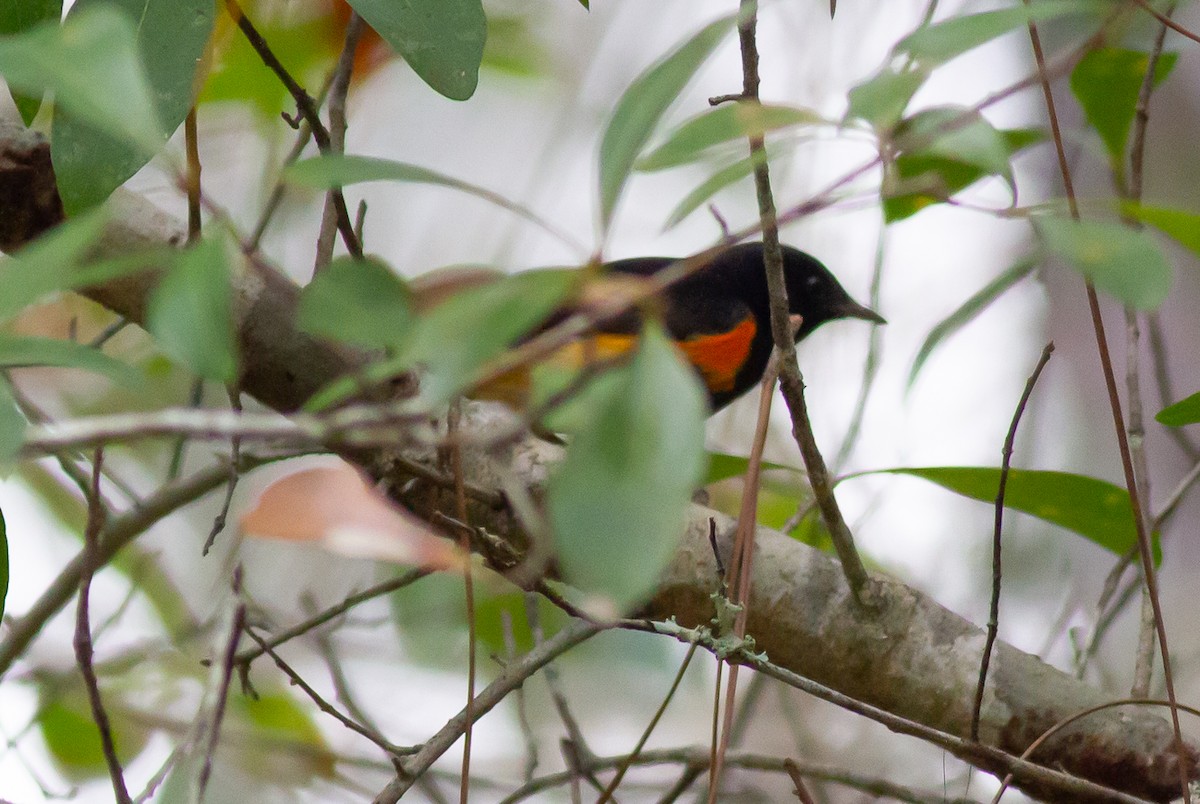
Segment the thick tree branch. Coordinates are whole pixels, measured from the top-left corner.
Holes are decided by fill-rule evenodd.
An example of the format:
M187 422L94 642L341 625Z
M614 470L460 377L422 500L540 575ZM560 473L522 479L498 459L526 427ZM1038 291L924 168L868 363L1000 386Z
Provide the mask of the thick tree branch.
M866 615L856 604L836 561L777 532L759 529L748 629L772 663L874 707L949 734L965 736L969 730L978 659L985 638L982 630L901 583L877 576L879 611ZM265 266L251 266L235 289L245 369L242 390L277 410L294 411L316 388L361 366L362 357L342 352L297 331L293 322L298 290L289 280ZM1165 801L1177 794L1179 765L1168 723L1158 716L1137 710L1117 714L1106 710L1075 724L1039 748L1034 760L1143 797ZM1107 701L1103 693L1003 643L998 643L981 711L979 751L961 751L966 761L996 771L996 750L1019 754L1050 726L1076 712ZM655 617L674 617L686 627L708 622L717 572L709 540L710 520L715 523L719 548L728 551L733 522L714 511L695 505L679 550L646 612ZM18 129L0 130L0 243L6 251L15 249L56 222L43 189L53 180L39 146ZM557 447L531 438L489 447L471 446L487 439L464 438L464 480L481 488L501 489L515 479L530 486L539 486L561 453ZM121 253L144 244L179 243L182 227L136 196L121 192L114 203L117 217L101 247L107 253ZM151 273L88 290L87 295L139 322L155 275ZM470 406L462 424L466 436L511 426L511 415L495 406ZM512 534L511 516L491 506L475 505L471 523L502 535ZM401 476L412 462L432 462L433 450L404 455L405 463L389 464ZM388 456L359 456L379 473L389 468ZM1187 774L1194 777L1197 753L1189 747ZM1037 780L1018 777L1018 783L1039 791ZM27 186L28 193L4 191L4 187Z

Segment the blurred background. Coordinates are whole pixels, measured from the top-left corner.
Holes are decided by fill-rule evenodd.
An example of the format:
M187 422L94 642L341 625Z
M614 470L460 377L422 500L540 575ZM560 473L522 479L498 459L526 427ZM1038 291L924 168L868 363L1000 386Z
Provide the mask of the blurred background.
M878 374L866 398L857 438L844 449L864 380L871 332L858 322L837 322L817 331L798 351L818 441L839 474L904 466L996 466L1017 399L1046 341L1057 347L1018 433L1013 466L1079 472L1124 485L1082 284L1076 273L1045 263L938 348L909 386L914 357L933 327L1031 250L1029 224L993 213L1014 201L1004 183L993 179L890 227L883 226L875 171L857 181L858 198L785 227L781 239L822 259L858 300L867 302L878 270L877 310L890 322L877 333ZM707 22L733 10L732 0L595 0L589 12L572 0L488 0L489 44L477 93L462 104L436 95L398 59L376 64L350 90L347 151L411 162L471 181L533 209L584 246L577 251L494 205L438 187L379 183L350 188L348 199L366 201L365 245L406 277L453 264L489 264L508 270L581 263L602 244L604 258L690 254L721 238L720 222L702 207L672 229L663 228L671 209L721 164L699 165L633 177L606 243L599 244L596 193L598 140L619 96L644 69ZM160 568L198 623L216 624L185 651L164 645L153 601L130 591L130 575L102 572L94 592L94 623L121 614L98 643L99 659L129 658L128 690L147 726L188 721L209 678L194 665L218 637L233 553L246 562L246 586L264 626L283 627L379 578L377 566L278 543L239 543L230 532L203 561L198 551L220 502L217 495L164 522L138 544L147 567ZM424 740L462 706L466 641L459 582L434 577L356 612L333 638L353 687L394 743ZM987 621L993 509L912 478L876 475L845 480L837 492L868 564L908 582L977 624ZM841 120L850 88L878 71L898 39L921 24L928 2L842 0L832 21L825 0L765 2L759 24L763 98ZM996 784L940 751L774 684L750 683L753 705L739 748L834 765L951 797L989 797ZM1096 621L1097 598L1115 558L1075 535L1012 512L1005 520L1005 582L999 636L1068 670ZM391 774L371 748L330 720L309 714L315 754L264 751L252 728L223 748L209 801L358 801L373 794ZM681 647L642 635L604 634L558 662L562 686L593 752L628 752L679 667ZM16 802L109 799L108 781L74 776L32 724L53 678L75 686L70 613L57 618L0 687L0 727L10 743L0 755L0 796ZM237 99L238 75L215 76L199 113L204 190L247 231L256 220L294 134L278 119L284 97ZM14 571L7 610L24 613L79 544L69 518L79 510L49 465L15 472L0 482ZM1179 64L1152 100L1145 198L1195 210L1197 45L1171 34ZM770 169L778 208L795 207L875 155L876 141L861 128L828 126L781 139ZM1199 684L1193 572L1200 557L1195 496L1188 496L1166 533L1161 582L1180 698L1194 702ZM909 108L976 103L1033 71L1029 40L1022 31L970 52L932 74ZM1196 265L1182 250L1173 250L1176 286L1161 312L1175 399L1158 399L1144 334L1141 355L1147 416L1200 386ZM527 753L512 701L483 720L475 735L473 773L501 784L473 788L479 801L496 800L519 779ZM292 191L263 241L268 257L302 283L310 276L322 197ZM714 665L706 656L695 661L650 747L708 744ZM1055 87L1080 195L1107 199L1114 193L1101 151L1061 80ZM325 2L262 2L253 11L293 47L341 44ZM1139 613L1136 597L1110 630L1084 677L1118 696L1129 689ZM665 117L666 128L706 109L708 97L741 90L737 40L729 37ZM18 376L22 388L56 413L141 404L89 380L72 379L70 396L60 397L61 376ZM1014 159L1020 207L1062 196L1052 145L1042 143ZM1163 501L1194 463L1152 420L1146 436L1152 500ZM560 767L561 723L539 677L525 690L542 773ZM747 455L754 424L754 394L709 421L710 449ZM1044 101L1036 89L992 105L984 114L997 128L1044 126ZM786 800L791 789L785 778L731 769L729 801ZM715 208L734 231L758 220L752 182L745 178L713 197ZM156 478L168 448L122 450L112 459L135 487ZM42 309L26 325L60 333L72 317L97 328L107 319L80 301ZM796 476L780 471L769 476L764 515L778 525L796 511ZM300 639L283 652L318 688L329 689L329 670L316 641ZM182 219L185 201L151 164L130 185ZM802 466L778 398L766 458L790 466ZM653 802L674 776L671 769L632 774L620 799ZM172 749L160 732L128 770L131 779L148 779ZM1127 342L1123 311L1105 302L1110 341L1122 373ZM239 485L232 513L242 511L272 474L263 470ZM299 701L262 660L253 671L259 688ZM188 380L163 367L162 400L186 401ZM935 19L998 5L950 0L935 4ZM1078 42L1085 33L1053 25L1044 32L1049 49ZM154 350L139 333L125 332L122 347L153 362ZM862 801L866 795L814 784L823 801ZM1125 46L1147 46L1155 31L1146 23L1128 30ZM495 674L499 640L481 649L483 674ZM1185 3L1175 18L1185 27L1200 27L1200 11ZM736 484L712 490L715 504L736 507ZM452 777L460 760L452 751L438 767ZM300 77L318 86L327 60ZM533 800L569 800L562 787ZM208 456L203 444L188 451L195 462Z

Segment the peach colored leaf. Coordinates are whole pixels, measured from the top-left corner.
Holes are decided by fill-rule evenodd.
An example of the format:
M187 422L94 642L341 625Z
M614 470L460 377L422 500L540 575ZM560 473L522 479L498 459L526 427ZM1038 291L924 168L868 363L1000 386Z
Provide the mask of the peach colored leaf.
M425 522L386 498L371 486L359 471L345 463L301 470L276 481L264 490L254 507L243 515L240 522L243 532L250 536L310 543L340 555L440 569L463 567L464 558L457 546Z

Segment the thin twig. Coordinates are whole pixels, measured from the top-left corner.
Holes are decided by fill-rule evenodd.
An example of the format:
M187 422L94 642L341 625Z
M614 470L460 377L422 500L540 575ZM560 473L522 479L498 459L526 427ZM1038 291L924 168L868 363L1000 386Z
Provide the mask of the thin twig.
M321 121L314 99L301 87L277 58L266 41L255 27L236 0L225 0L228 10L249 43L266 66L278 77L294 100L300 115L310 126L313 138L322 154L330 153L330 134ZM341 191L336 188L333 192L338 220L338 227L347 250L356 257L362 257L362 249L356 235Z
M1177 703L1164 619L1162 613L1151 544L1138 491L1138 485L1130 452L1120 400L1097 293L1092 281L1086 281L1086 289L1096 342L1106 387L1124 475L1138 538L1138 546L1148 595L1151 603L1163 666L1164 680L1167 696L1172 704L1171 717L1177 751L1181 791L1185 804L1191 803L1187 769L1187 748L1183 738L1177 709L1173 705ZM1036 25L1031 18L1028 24L1031 42L1037 65L1061 174L1072 218L1079 221L1080 215L1048 75L1045 71L1045 59ZM1031 0L1023 0L1027 7Z
M329 127L329 153L343 153L345 149L346 119L346 102L357 46L364 27L361 17L352 10L345 31L343 47L336 66L332 74L328 105ZM338 222L338 213L335 194L338 190L331 190L326 193L321 222L317 240L314 276L324 270L331 262ZM355 236L361 242L359 228L354 227Z
M202 556L207 556L217 537L225 528L228 515L240 476L239 466L241 455L241 437L235 433L230 440L229 478L226 487L225 494L221 507L215 516L208 535L202 548ZM239 414L243 412L240 392L236 388L231 386L228 390L231 408L234 412Z
M539 762L537 739L529 720L527 698L524 686L519 686L514 693L519 726L524 739L526 757L522 776L525 783L531 782L536 772ZM511 612L503 608L500 613L503 637L505 646L505 656L501 664L505 666L516 659L517 651ZM535 596L533 606L538 604Z
M463 568L465 610L468 632L468 658L466 700L463 711L465 715L460 783L460 804L468 804L470 785L470 764L474 722L473 703L475 696L477 663L476 620L474 581L471 562L466 561ZM460 544L464 554L469 555L471 551L469 514L468 514L461 446L455 441L449 448L456 516L463 525ZM459 397L452 403L447 420L448 435L452 437L457 434L462 414L462 401Z
M186 479L165 486L132 510L110 519L99 535L98 566L106 565L121 549L172 512L189 504L215 488L227 478L227 468L223 463L207 468ZM79 586L85 563L84 553L79 553L64 567L24 616L10 621L0 645L0 677L7 671L49 620L65 606ZM246 469L268 463L269 459L247 458L244 465Z
M640 756L648 740L673 699L696 652L697 646L693 644L689 648L670 687L650 721L632 751L617 766L617 771L613 778L595 804L605 804L610 800L629 768Z
M237 647L246 624L246 607L241 595L242 568L239 563L233 570L232 587L234 599L234 608L230 619L220 667L220 674L211 719L209 725L204 757L199 773L197 785L197 800L203 800L208 781L211 775L216 750L219 744L221 729L234 675Z
M473 719L480 718L501 702L518 686L555 658L603 630L603 627L583 621L573 621L554 636L505 668L498 678L482 690L473 703ZM466 713L462 710L426 742L419 753L404 763L404 772L387 784L374 799L374 804L394 804L430 766L458 740L466 727Z
M801 769L793 759L789 758L784 760L783 765L785 770L795 787L794 793L799 800L804 804L817 804L812 796L808 791L804 781Z
M84 533L84 546L74 638L76 660L87 691L93 721L99 732L103 754L109 773L115 800L121 804L132 804L117 753L110 721L105 709L93 663L94 652L90 627L89 606L91 582L96 571L103 563L99 545L99 537L104 525L104 510L100 502L101 498L100 487L103 450L99 447L93 456L91 486L88 496L88 515Z
M197 118L196 106L194 104L189 110L185 119L186 183L186 191L188 211L188 244L191 245L200 239L202 226L201 213L201 164L199 154Z
M1047 344L1026 384L1016 408L1003 446L1001 471L995 505L993 543L992 590L985 643L973 705L970 730L971 739L978 741L980 720L988 670L995 641L997 637L1002 575L1001 552L1001 539L1006 489L1018 426L1038 379L1054 351L1053 342Z
M1149 517L1148 506L1151 499L1149 467L1145 447L1145 435L1139 365L1140 361L1140 324L1137 310L1128 304L1125 308L1126 330L1126 383L1128 406L1126 431L1133 460L1134 474L1137 480L1139 498L1147 503L1142 516ZM1134 203L1140 203L1143 193L1145 146L1149 120L1149 104L1156 84L1155 75L1164 44L1167 28L1161 25L1147 60L1145 73L1137 100L1129 153L1130 169L1128 185L1123 188L1118 174L1118 192ZM1140 698L1148 696L1153 668L1155 632L1153 607L1149 597L1148 587L1144 587L1141 624L1130 696ZM1142 226L1141 221L1131 220L1131 224L1137 228ZM1149 523L1143 522L1143 530L1152 531ZM1168 18L1174 10L1173 3L1167 11Z
M430 570L420 569L412 569L398 576L376 584L361 592L349 596L338 603L286 630L264 640L264 645L274 648L330 622L363 603L406 587L430 574ZM241 667L246 667L265 652L261 647L252 647L239 652L234 661Z
M251 627L245 626L245 633L273 660L275 664L287 677L290 684L297 687L310 698L320 711L331 716L349 730L363 737L385 752L394 761L404 756L416 754L420 747L409 748L396 745L372 728L345 715L321 696L260 636Z

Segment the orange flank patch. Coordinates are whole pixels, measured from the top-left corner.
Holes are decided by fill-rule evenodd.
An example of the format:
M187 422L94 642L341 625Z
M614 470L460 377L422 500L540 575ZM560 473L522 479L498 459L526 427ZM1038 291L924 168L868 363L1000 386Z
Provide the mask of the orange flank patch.
M723 333L700 335L677 343L693 365L700 371L708 388L715 393L733 390L736 378L750 353L752 341L757 331L756 320L752 316L746 318L731 330Z

